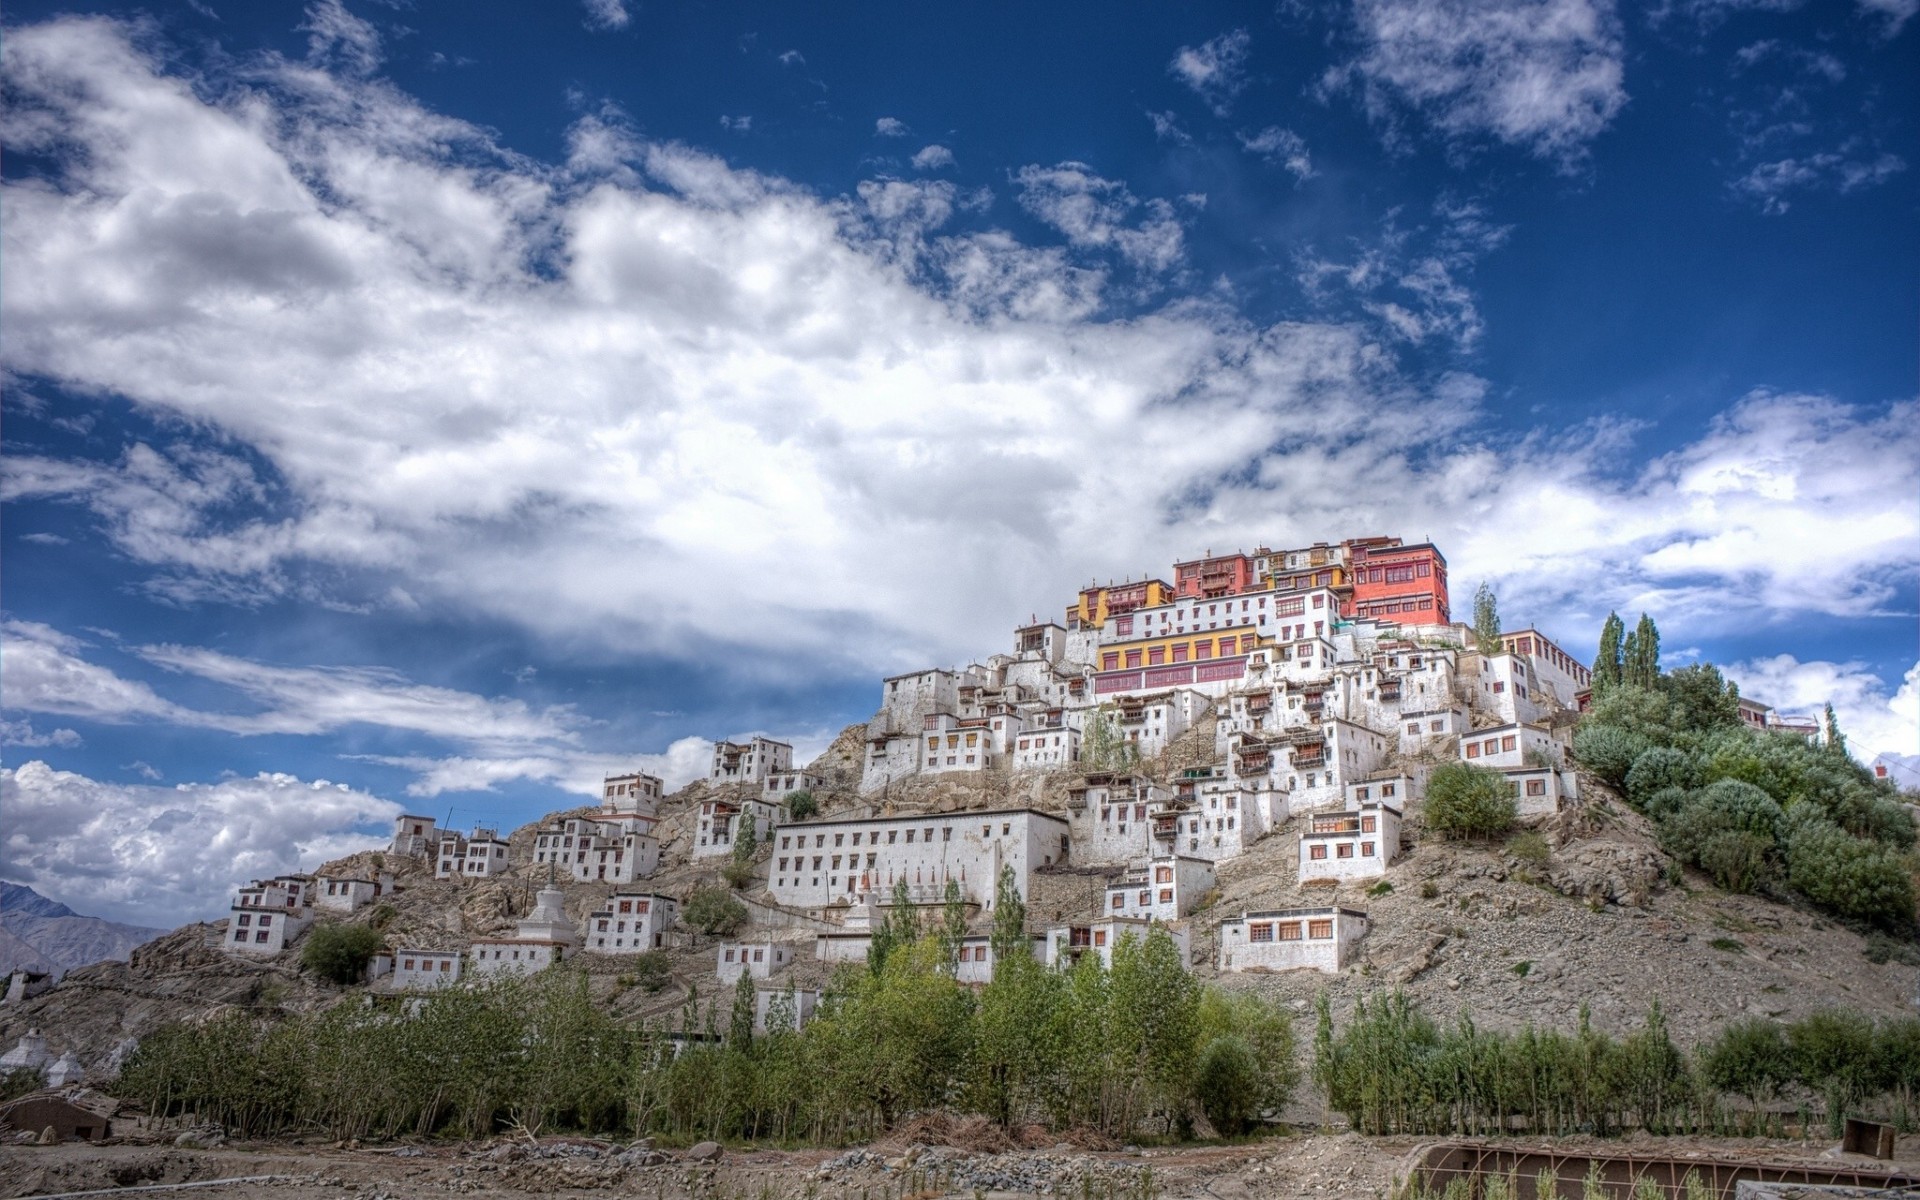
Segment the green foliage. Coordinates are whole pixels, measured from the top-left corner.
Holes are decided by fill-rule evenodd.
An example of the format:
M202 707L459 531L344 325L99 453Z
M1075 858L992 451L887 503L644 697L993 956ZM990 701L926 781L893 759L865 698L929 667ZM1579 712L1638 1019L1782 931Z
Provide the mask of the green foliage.
M1708 870L1723 889L1738 892L1751 890L1771 869L1770 860L1785 818L1779 807L1762 789L1736 780L1722 780L1687 796L1686 802L1659 822L1661 844L1675 857Z
M1711 939L1708 944L1711 948L1725 952L1739 954L1744 953L1745 947L1743 943L1736 939L1722 936Z
M1195 1067L1195 1097L1206 1118L1220 1135L1231 1137L1247 1132L1257 1117L1258 1064L1253 1051L1241 1038L1221 1035L1206 1044Z
M1394 891L1394 886L1390 881L1382 879L1367 888L1365 893L1372 898L1386 895Z
M1019 889L1017 876L1012 866L1004 866L996 883L996 893L991 945L997 973L1001 964L1014 955L1028 955L1030 948L1025 927L1027 910Z
M1712 663L1699 663L1678 669L1668 674L1662 682L1670 699L1675 727L1682 730L1732 729L1741 727L1738 688L1725 679Z
M1140 757L1137 744L1127 737L1120 726L1117 714L1112 705L1102 705L1086 716L1082 740L1081 762L1084 769L1090 771L1125 771L1137 765Z
M42 1089L45 1085L45 1077L39 1069L28 1067L18 1067L0 1074L0 1102L10 1100Z
M1821 817L1796 820L1785 844L1789 883L1815 903L1842 916L1862 920L1891 929L1909 930L1914 920L1915 899L1912 876L1902 860L1882 845L1856 838Z
M758 850L757 823L750 810L744 809L736 819L738 826L738 833L734 840L728 861L722 868L721 873L728 886L736 890L744 889L753 883L758 873L753 866L753 860Z
M724 887L702 885L692 890L682 911L684 922L701 933L711 936L728 936L738 930L746 921L748 914L745 904Z
M818 801L810 790L799 790L786 797L786 805L790 821L804 821L817 815L819 811Z
M1482 582L1475 591L1473 602L1473 626L1476 649L1483 655L1492 655L1502 652L1500 621L1495 593L1487 583Z
M939 934L942 957L949 972L957 972L960 952L967 932L967 915L965 901L957 880L949 878L944 889L942 918Z
M1659 657L1660 638L1656 625L1648 614L1642 613L1634 631L1628 634L1623 648L1622 661L1623 683L1649 691L1659 687L1661 680Z
M1638 758L1652 747L1652 743L1644 734L1615 725L1596 723L1590 719L1576 732L1572 746L1575 759L1588 770L1617 791L1624 791L1628 773Z
M1669 747L1650 747L1634 757L1623 779L1625 796L1635 807L1645 811L1649 799L1655 794L1670 788L1690 789L1700 785L1694 755Z
M301 965L311 973L340 985L349 985L362 981L368 964L381 946L381 935L368 925L329 923L315 926L307 935L301 953Z
M884 918L874 930L869 946L867 961L870 971L877 976L883 973L888 958L895 949L912 945L921 935L918 909L913 899L908 882L903 878L896 881Z
M632 986L637 986L650 993L658 993L672 980L670 958L664 950L649 950L635 957L631 974Z
M1741 1096L1757 1106L1771 1099L1797 1078L1796 1064L1782 1026L1758 1017L1735 1022L1723 1028L1716 1038L1700 1050L1700 1064L1705 1081L1716 1090Z
M1622 659L1624 634L1624 624L1617 612L1610 612L1604 624L1591 674L1591 689L1597 700L1623 681Z
M1872 1022L1861 1014L1839 1010L1827 1010L1815 1013L1790 1027L1787 1034L1798 1081L1825 1099L1830 1134L1839 1135L1843 1119L1861 1099L1879 1088L1882 1082L1881 1065L1875 1057L1875 1031Z
M1545 837L1536 831L1527 830L1516 834L1508 840L1505 847L1506 853L1513 857L1537 866L1546 864L1551 859L1551 848Z
M1839 728L1833 706L1829 701L1824 708L1824 722L1825 744L1828 751L1835 756L1843 759L1847 757L1846 740Z
M1893 938L1875 930L1866 937L1863 951L1868 960L1876 964L1884 964L1892 961L1908 966L1920 967L1920 946L1916 946L1910 938Z
M1517 812L1511 786L1499 772L1456 761L1437 767L1429 778L1424 813L1428 827L1450 839L1489 839L1506 833L1515 823Z

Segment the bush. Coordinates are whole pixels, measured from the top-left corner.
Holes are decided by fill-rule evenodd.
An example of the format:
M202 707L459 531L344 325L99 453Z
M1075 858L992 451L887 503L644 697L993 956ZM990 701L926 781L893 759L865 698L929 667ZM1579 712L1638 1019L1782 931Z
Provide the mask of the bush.
M818 814L819 810L818 802L810 790L800 790L788 797L786 803L790 820L796 821L806 820Z
M368 964L381 945L381 935L370 926L350 924L325 924L315 927L307 936L301 954L302 967L314 974L340 985L349 985L362 981Z
M686 923L700 932L712 936L727 936L738 930L748 918L747 907L726 888L714 886L703 886L695 889L689 897L682 914Z
M1749 783L1724 779L1689 795L1682 807L1660 820L1659 839L1670 854L1712 872L1719 886L1732 891L1749 891L1769 872L1784 814L1768 794Z
M1911 930L1915 901L1912 878L1898 857L1880 844L1859 840L1822 818L1809 816L1796 822L1787 840L1788 883L1814 902L1842 916L1856 918L1900 932Z
M1703 1073L1708 1083L1719 1091L1737 1094L1747 1098L1757 1107L1794 1081L1797 1074L1795 1060L1781 1026L1763 1018L1750 1018L1727 1025L1715 1040L1703 1048L1700 1058Z
M1893 961L1909 966L1920 967L1920 949L1909 939L1896 939L1879 932L1872 932L1865 939L1864 954L1871 963L1882 964Z
M1750 893L1773 875L1774 843L1759 835L1747 831L1724 830L1710 836L1700 848L1699 865L1713 877L1717 885L1728 892Z
M1645 735L1612 725L1595 723L1591 717L1573 737L1574 757L1591 772L1617 791L1624 791L1626 778L1631 768L1639 757L1653 747Z
M640 987L649 993L656 993L663 989L672 979L670 963L667 953L663 950L648 950L637 957L632 974L633 986Z
M1652 796L1668 788L1688 789L1698 786L1697 771L1693 756L1683 751L1667 747L1652 747L1636 758L1624 778L1625 796L1633 806L1645 811Z
M1505 847L1506 851L1510 856L1535 865L1544 865L1551 859L1551 846L1540 833L1529 830L1518 833L1510 838Z
M1243 1038L1235 1036L1220 1036L1209 1042L1203 1051L1196 1066L1194 1091L1201 1110L1219 1134L1226 1137L1238 1136L1251 1127L1259 1112L1259 1068L1252 1051Z
M42 1089L45 1085L45 1077L38 1068L28 1067L18 1067L0 1074L0 1102L14 1099Z
M1511 787L1501 773L1461 762L1450 762L1435 769L1428 781L1425 814L1428 826L1445 837L1452 839L1489 839L1506 833L1516 823L1517 811Z

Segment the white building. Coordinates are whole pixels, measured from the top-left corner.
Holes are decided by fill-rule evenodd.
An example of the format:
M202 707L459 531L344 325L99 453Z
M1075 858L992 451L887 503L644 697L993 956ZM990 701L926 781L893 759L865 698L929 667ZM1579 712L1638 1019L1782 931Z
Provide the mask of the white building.
M1565 709L1576 709L1578 694L1591 687L1591 671L1580 660L1567 653L1535 628L1529 628L1503 633L1501 639L1505 651L1524 660L1529 668L1529 681L1537 692L1543 693L1542 702L1549 696L1553 705Z
M1122 863L1139 860L1154 855L1151 818L1171 807L1169 793L1144 775L1121 772L1092 772L1067 789L1067 809L1070 831L1079 864Z
M637 953L663 946L665 933L677 920L680 904L675 898L655 893L641 893L616 890L599 910L588 916L584 948L592 953L609 954Z
M441 832L436 876L443 879L460 878L489 878L503 873L509 866L509 845L494 829L481 827L469 838L450 830Z
M980 772L999 765L999 739L1003 736L1006 717L1002 716L1003 731L995 731L992 718L985 716L963 718L950 713L936 713L926 717L923 722L920 773L931 774Z
M1219 931L1219 969L1224 972L1277 971L1306 968L1334 974L1345 967L1352 957L1354 947L1369 927L1365 913L1345 908L1300 908L1246 913L1243 917L1222 922Z
M1069 968L1087 953L1095 953L1105 967L1111 968L1114 950L1122 940L1131 937L1143 943L1154 926L1154 922L1141 918L1102 916L1083 923L1063 923L1050 926L1044 932L1043 961L1049 968ZM1162 925L1177 947L1183 968L1190 963L1190 940L1187 930Z
M473 971L478 975L487 976L505 973L531 973L558 963L579 946L579 932L564 910L564 895L558 887L548 886L537 892L535 909L516 923L516 935L511 938L476 939L470 948Z
M1390 774L1381 774L1348 783L1345 787L1346 808L1352 810L1370 803L1379 803L1403 813L1407 803L1423 794L1427 768L1421 768L1418 772L1406 771Z
M565 871L575 882L631 883L649 876L658 868L660 844L652 832L656 823L654 817L637 813L609 815L604 812L600 816L570 817L540 828L535 836L534 863Z
M640 772L623 774L605 776L603 783L602 813L608 816L642 816L650 819L657 817L657 807L665 792L662 779Z
M397 990L434 989L450 986L458 982L461 976L462 955L457 951L400 949L395 952L391 986Z
M1522 818L1549 816L1558 812L1564 804L1577 798L1577 773L1572 770L1559 770L1549 767L1511 767L1499 769L1513 788L1517 815Z
M1017 734L1011 760L1012 769L1016 771L1057 769L1070 766L1080 760L1082 741L1080 729L1065 722L1063 710L1056 709L1039 715L1036 721L1028 724Z
M437 851L438 835L435 818L416 815L403 815L396 819L394 836L390 845L390 852L399 856L417 858L429 858Z
M715 798L702 801L699 808L691 857L697 859L729 855L746 822L752 822L757 846L766 846L783 814L780 802L755 798L734 799Z
M792 748L789 744L761 736L754 736L745 742L715 741L709 777L711 782L762 785L770 774L792 772Z
M723 943L716 952L716 973L723 984L735 984L743 973L762 981L792 962L793 945L783 942L763 941L756 942Z
M1561 745L1543 725L1510 723L1473 731L1463 736L1459 753L1462 760L1474 765L1500 770L1526 767L1563 766L1565 756Z
M1203 897L1217 885L1214 863L1203 858L1169 855L1130 868L1122 878L1107 885L1104 915L1164 921L1173 921L1190 915Z
M1401 816L1395 809L1376 801L1345 812L1311 814L1299 838L1298 878L1300 883L1339 882L1382 877L1399 851Z
M307 876L281 876L267 881L255 880L250 886L239 889L231 911L223 945L229 951L263 956L278 954L312 923L314 880Z
M940 903L948 880L957 881L963 898L990 910L1002 868L1012 867L1023 898L1031 870L1066 862L1072 841L1066 820L1026 808L979 812L849 818L788 824L778 829L770 869L770 891L776 903L801 908L821 908L838 903L850 904L870 894L889 895L897 882L906 881L911 897L918 902Z
M795 768L790 770L770 773L766 776L761 791L762 800L775 805L784 806L788 798L798 792L811 792L823 786L824 780L822 776L801 768Z
M391 876L383 873L376 879L321 877L315 881L313 902L316 907L337 911L352 913L391 890Z

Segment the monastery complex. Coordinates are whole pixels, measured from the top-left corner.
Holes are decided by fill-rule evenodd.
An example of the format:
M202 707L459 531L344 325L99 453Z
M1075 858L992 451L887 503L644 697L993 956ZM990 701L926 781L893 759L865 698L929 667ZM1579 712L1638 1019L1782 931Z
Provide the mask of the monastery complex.
M599 808L553 815L516 840L482 827L463 834L413 814L398 820L389 854L422 862L447 886L517 873L534 899L513 929L448 945L386 947L369 970L377 988L435 988L473 977L538 970L578 955L627 955L700 944L681 920L688 898L651 882L665 870L744 862L753 872L745 925L729 940L709 943L714 978L778 982L797 962L862 960L879 923L897 902L936 911L958 899L974 925L957 951L962 982L989 980L994 949L984 932L1004 877L1023 898L1047 873L1096 873L1107 881L1082 916L1028 929L1029 951L1051 965L1110 955L1121 940L1163 926L1186 956L1196 944L1216 947L1200 965L1219 971L1342 970L1370 926L1366 911L1331 903L1335 889L1379 879L1402 851L1408 813L1436 765L1458 759L1505 777L1522 819L1550 816L1577 793L1567 747L1589 684L1588 667L1535 628L1504 629L1491 653L1452 614L1445 557L1435 545L1370 536L1298 548L1213 555L1173 564L1169 577L1085 587L1055 619L1016 627L1009 650L959 668L931 668L882 679L878 708L858 736L854 776L795 766L791 745L767 737L715 742L707 779L684 799L668 796L659 778L637 773L606 778ZM377 871L373 878L291 876L257 882L237 895L221 945L234 954L279 955L325 911L348 912L379 901L395 884ZM1291 884L1327 888L1327 903L1273 911L1211 912L1220 868L1283 830L1297 842ZM979 803L924 812L927 787L966 784ZM760 1012L803 1021L817 998L811 991ZM568 885L598 885L590 901L569 906Z

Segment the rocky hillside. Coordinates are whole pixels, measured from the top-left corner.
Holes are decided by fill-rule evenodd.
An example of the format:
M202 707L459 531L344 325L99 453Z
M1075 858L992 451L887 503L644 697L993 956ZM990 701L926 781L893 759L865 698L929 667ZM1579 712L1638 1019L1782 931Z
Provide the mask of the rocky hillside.
M118 923L79 914L26 886L0 881L0 930L9 936L0 939L0 977L16 969L64 971L107 960L125 961L132 949L163 934L165 930Z
M1408 816L1404 853L1381 883L1303 890L1295 882L1298 822L1282 828L1221 869L1219 890L1190 921L1196 973L1213 980L1217 922L1247 910L1338 904L1368 911L1373 926L1353 964L1338 977L1311 973L1217 975L1221 986L1276 995L1304 1018L1323 989L1340 1015L1369 993L1400 986L1442 1021L1467 1008L1483 1027L1573 1026L1586 1005L1596 1026L1616 1034L1634 1028L1657 995L1676 1039L1690 1045L1735 1016L1759 1014L1791 1018L1831 1005L1888 1015L1911 1011L1915 970L1897 961L1873 963L1863 937L1791 902L1722 893L1660 851L1646 822L1593 780L1582 778L1583 801L1497 845L1448 843L1425 835L1417 806ZM188 927L139 948L128 963L102 963L70 972L60 987L23 1005L0 1008L0 1045L37 1025L59 1051L72 1047L89 1063L165 1020L206 1016L234 1006L299 1011L337 1002L352 992L316 982L298 970L293 953L263 964L217 951L218 925ZM491 880L436 880L426 865L366 853L327 867L354 873L393 871L402 890L350 918L379 928L392 947L453 948L504 930L530 909L546 870L528 865ZM833 767L819 797L825 813L951 811L1022 804L1063 812L1071 773L907 781L876 797L857 794L852 766L860 747L857 725L846 732L816 767ZM669 952L673 981L653 992L637 984L631 958L582 957L596 994L616 1013L633 1018L672 1014L695 992L704 1001L720 999L711 940L693 939ZM723 859L689 861L692 823L711 786L697 782L667 798L662 807L663 866L648 885L675 896L717 879ZM1113 868L1070 864L1037 875L1028 906L1034 925L1095 914ZM762 887L744 894L766 936L808 939L819 922L774 906ZM582 922L613 889L610 884L566 884L567 910ZM821 985L829 969L804 955L785 977L802 987ZM1184 742L1147 770L1171 773L1200 752ZM511 834L515 856L530 858L534 824Z

